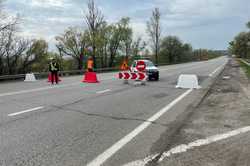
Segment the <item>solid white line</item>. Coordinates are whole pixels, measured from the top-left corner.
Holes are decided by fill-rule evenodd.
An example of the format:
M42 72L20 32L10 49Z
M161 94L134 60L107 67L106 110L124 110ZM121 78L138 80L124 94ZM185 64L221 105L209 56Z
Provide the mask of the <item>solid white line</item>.
M221 66L217 68L211 73L208 75L211 77L218 71L223 67Z
M151 117L145 122L140 125L127 135L121 139L105 151L88 164L87 166L97 166L101 165L108 159L124 146L149 126L155 121L168 111L180 101L185 97L192 92L192 89L188 90L162 109Z
M187 150L202 146L207 145L220 141L236 136L240 134L244 134L245 133L250 132L250 126L248 126L235 130L222 134L211 136L205 139L200 139L195 141L188 144L183 144L175 147L166 152L163 153L158 161L158 163L162 161L166 158L171 156L174 154L178 154L186 152ZM134 161L124 165L125 166L145 166L157 156L161 154L158 153L157 154L146 157L145 159Z
M23 111L10 114L7 115L11 117L12 116L14 116L26 113L39 110L45 108L43 107L38 107L34 108Z
M98 94L102 94L108 92L112 91L110 90L112 89L106 89L106 90L95 92Z
M216 142L236 136L240 134L242 134L250 131L250 126L246 126L248 127L245 127L235 130L222 134L220 134L206 138L207 139L201 139L193 142L186 145L181 145L174 148L173 148L167 152L163 153L163 154L159 160L160 163L164 158L171 156L172 154L176 154L185 152L190 149L197 147L207 145Z

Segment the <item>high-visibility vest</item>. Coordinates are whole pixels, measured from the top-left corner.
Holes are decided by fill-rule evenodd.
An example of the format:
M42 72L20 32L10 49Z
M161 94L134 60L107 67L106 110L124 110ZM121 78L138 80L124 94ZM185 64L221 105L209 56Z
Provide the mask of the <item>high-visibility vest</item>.
M87 67L89 69L93 69L93 62L94 64L93 60L88 60Z
M51 68L51 71L57 71L58 70L56 66L56 62L55 65L52 61L50 64Z

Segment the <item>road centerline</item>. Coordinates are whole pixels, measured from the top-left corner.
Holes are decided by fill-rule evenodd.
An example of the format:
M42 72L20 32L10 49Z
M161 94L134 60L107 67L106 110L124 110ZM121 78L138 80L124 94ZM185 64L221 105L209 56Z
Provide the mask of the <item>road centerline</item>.
M87 166L97 166L101 165L105 162L111 157L118 151L128 143L139 134L151 125L154 121L158 120L161 116L167 112L179 102L193 91L193 89L189 89L170 103L160 110L146 121L137 127L131 132L127 135L121 139L97 157L89 163L88 162Z
M39 107L33 108L18 112L14 113L8 114L9 117L11 117L26 113L35 111L40 110L44 108L45 107L41 106Z

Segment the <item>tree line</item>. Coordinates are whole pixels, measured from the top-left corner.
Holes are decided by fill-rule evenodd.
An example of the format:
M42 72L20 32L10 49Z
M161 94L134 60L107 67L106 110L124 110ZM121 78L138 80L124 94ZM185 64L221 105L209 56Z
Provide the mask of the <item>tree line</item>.
M237 56L237 57L250 59L250 20L246 25L248 29L249 30L245 32L241 32L236 36L235 36L234 40L229 43L229 51L233 54Z
M157 64L166 64L179 63L197 60L203 60L218 56L220 55L213 51L204 49L194 50L190 44L182 42L177 36L162 36L161 25L161 14L158 8L153 9L152 16L148 19L147 26L147 32L151 41L149 42L144 41L142 37L136 37L131 26L131 21L129 17L123 17L115 23L110 24L106 21L104 16L100 9L97 6L94 0L89 0L87 11L82 17L85 22L86 27L85 29L78 27L68 27L65 32L55 37L56 41L56 47L57 51L52 52L48 51L48 42L42 39L28 39L18 36L17 33L20 18L12 18L2 11L0 6L0 75L7 74L14 74L31 72L39 72L48 71L49 57L55 57L59 62L62 70L82 70L86 62L87 56L92 56L94 60L94 67L99 68L118 67L125 58L131 62L135 59L146 58L152 59Z

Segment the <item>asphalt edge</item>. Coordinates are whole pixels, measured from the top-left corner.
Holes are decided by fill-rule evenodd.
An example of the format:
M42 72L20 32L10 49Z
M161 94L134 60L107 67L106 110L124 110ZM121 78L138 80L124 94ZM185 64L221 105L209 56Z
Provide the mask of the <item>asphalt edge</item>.
M185 110L184 112L184 116L178 119L178 122L181 121L183 122L179 124L178 123L177 128L175 124L174 125L176 129L172 132L171 133L172 137L169 138L172 140L174 140L176 136L174 136L178 134L183 127L188 119L192 116L195 111L201 104L210 93L212 89L212 88L222 75L225 70L226 67L232 59L228 59L227 63L224 64L222 68L219 72L215 77L209 77L205 82L207 85L207 87L203 89L200 89L198 93L197 100L195 100L195 102L189 104ZM159 165L158 160L161 158L162 154L166 151L162 152L161 152L151 160L147 163L146 162L145 166L154 166ZM166 148L171 148L170 146Z

